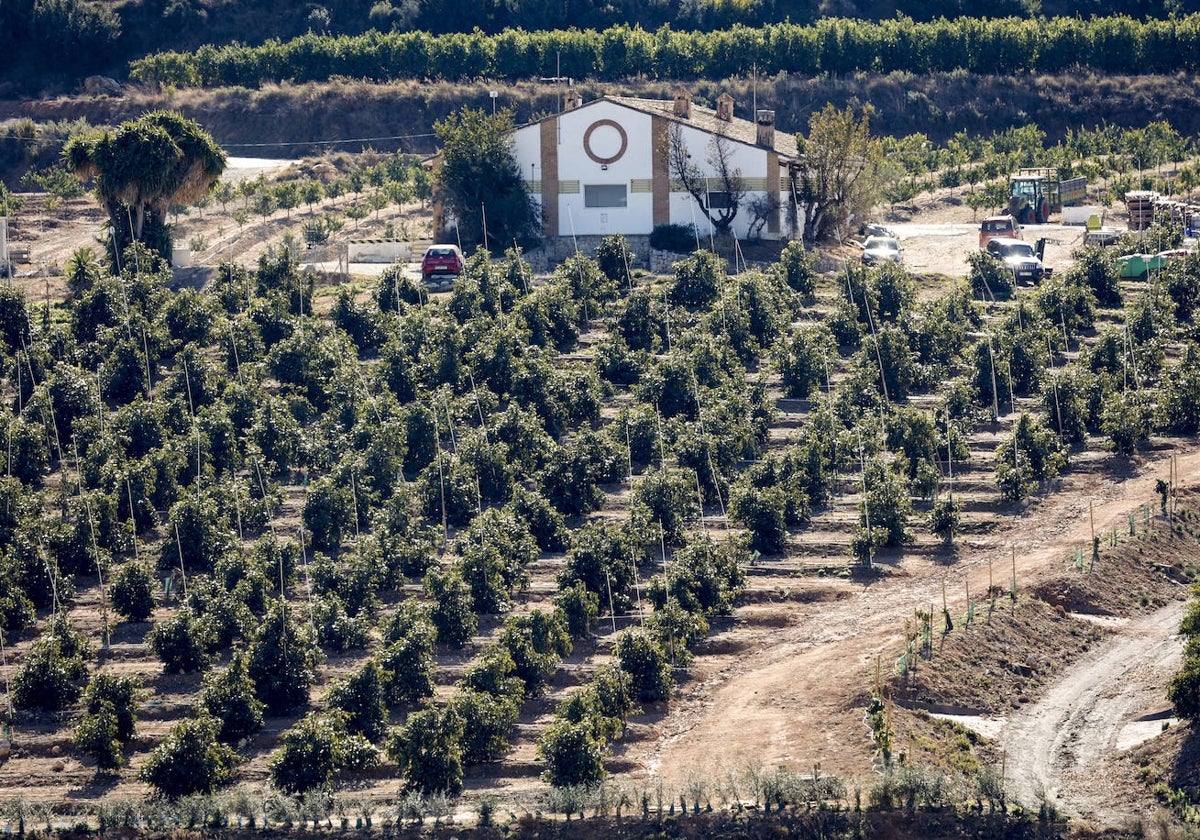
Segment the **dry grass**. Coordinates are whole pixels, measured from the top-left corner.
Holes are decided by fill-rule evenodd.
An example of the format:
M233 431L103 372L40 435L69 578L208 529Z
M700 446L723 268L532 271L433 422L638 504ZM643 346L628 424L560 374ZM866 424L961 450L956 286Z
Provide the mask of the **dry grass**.
M901 136L918 132L941 144L957 130L983 135L1034 122L1053 140L1069 130L1100 125L1139 126L1164 118L1185 136L1200 132L1200 111L1194 86L1178 76L1101 76L1092 74L979 76L963 72L922 75L900 72L881 74L863 72L844 77L790 77L753 81L745 78L687 82L697 102L711 105L723 90L734 96L739 113L747 116L753 103L775 109L780 130L805 131L810 114L830 102L839 107L870 102L873 108L872 127L874 133ZM93 124L115 124L154 108L174 108L199 121L236 154L297 155L331 151L357 151L364 147L420 153L433 150L432 123L461 107L491 108L488 92L497 86L487 79L468 84L407 81L382 84L342 79L318 84L271 83L256 89L131 90L125 98L72 97L0 103L0 120L27 116L39 122L85 117ZM518 124L558 111L558 88L531 82L503 86L499 105L513 108ZM679 82L639 80L603 84L582 79L576 88L586 102L606 93L670 98ZM268 144L286 142L312 145L235 147L231 144Z

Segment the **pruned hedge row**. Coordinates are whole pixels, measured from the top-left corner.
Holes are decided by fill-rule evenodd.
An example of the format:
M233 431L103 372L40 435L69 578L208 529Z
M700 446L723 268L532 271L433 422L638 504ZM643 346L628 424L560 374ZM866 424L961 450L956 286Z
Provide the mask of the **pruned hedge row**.
M195 53L161 52L133 61L129 72L134 81L181 86L255 86L274 81L316 82L337 76L380 80L413 79L465 80L483 77L511 81L533 78L550 73L602 80L629 78L722 78L750 73L815 75L873 71L1008 73L1021 70L1052 73L1087 67L1101 73L1134 74L1195 71L1200 65L1200 13L1170 19L1138 21L1124 16L1086 19L1056 18L1048 20L959 18L920 22L905 18L875 22L830 18L808 25L783 23L754 28L740 25L714 32L676 31L664 26L653 32L621 25L602 30L506 31L491 36L481 31L440 35L416 31L333 36L310 33L288 41L273 39L259 45L203 45Z

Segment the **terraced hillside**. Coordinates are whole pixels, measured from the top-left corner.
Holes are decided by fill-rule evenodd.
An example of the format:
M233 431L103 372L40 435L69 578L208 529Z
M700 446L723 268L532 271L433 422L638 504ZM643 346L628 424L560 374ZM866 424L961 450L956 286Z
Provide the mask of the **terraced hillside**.
M1198 411L1191 315L1200 293L1200 265L1193 256L1144 281L1119 283L1110 259L1090 252L1038 288L1011 289L983 263L964 281L853 267L822 277L802 248L790 245L777 265L734 276L705 251L683 258L669 277L632 273L616 239L594 260L577 255L549 277L534 278L518 256L475 258L453 294L431 300L398 271L361 286L328 287L300 274L286 252L273 251L252 274L226 266L202 293L170 290L170 275L145 257L128 260L120 278L78 262L67 271L74 298L46 310L17 286L4 291L8 468L3 483L4 666L14 751L0 767L0 796L50 804L64 823L101 803L143 799L151 790L141 773L170 732L217 701L212 678L248 661L252 694L271 705L261 728L231 742L238 756L220 806L245 817L300 818L271 782L299 791L311 784L278 768L281 747L327 740L333 799L309 796L304 807L357 815L473 808L493 794L512 812L569 808L574 784L594 782L602 755L618 801L720 801L758 794L764 768L821 769L833 799L870 783L876 748L862 719L880 653L895 649L907 617L967 584L982 598L985 567L1004 580L1013 553L1019 589L1087 543L1089 507L1103 529L1148 500L1174 449L1188 472ZM53 704L29 690L37 661L71 664L65 630L48 631L56 611L89 643L86 672L140 679L135 736L118 744L123 766L103 773L74 740L85 713L78 672ZM139 566L155 574L149 621L122 620L113 587ZM436 793L461 782L466 798L449 806ZM294 692L283 699L268 689L284 675ZM933 508L945 527L929 533Z

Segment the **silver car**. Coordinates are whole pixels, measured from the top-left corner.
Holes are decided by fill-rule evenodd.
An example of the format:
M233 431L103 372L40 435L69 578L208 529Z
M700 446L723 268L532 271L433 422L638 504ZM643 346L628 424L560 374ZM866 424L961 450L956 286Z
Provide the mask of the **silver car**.
M866 266L886 262L901 263L901 249L898 241L895 237L881 236L869 236L865 241L863 246L862 263Z

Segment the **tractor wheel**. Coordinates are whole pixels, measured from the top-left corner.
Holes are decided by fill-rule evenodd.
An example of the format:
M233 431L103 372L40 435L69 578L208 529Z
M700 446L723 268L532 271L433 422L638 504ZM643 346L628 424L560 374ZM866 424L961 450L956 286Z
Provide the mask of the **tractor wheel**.
M1047 222L1050 215L1048 199L1043 198L1039 205L1037 222L1043 224Z

